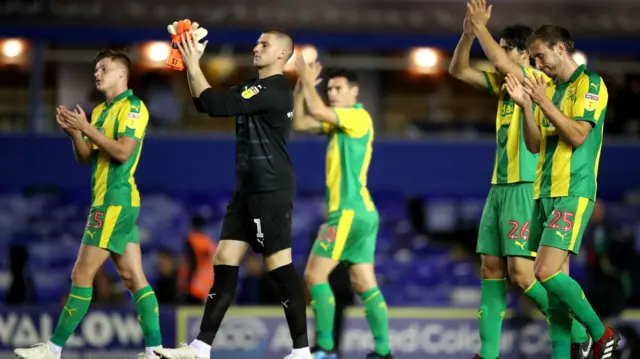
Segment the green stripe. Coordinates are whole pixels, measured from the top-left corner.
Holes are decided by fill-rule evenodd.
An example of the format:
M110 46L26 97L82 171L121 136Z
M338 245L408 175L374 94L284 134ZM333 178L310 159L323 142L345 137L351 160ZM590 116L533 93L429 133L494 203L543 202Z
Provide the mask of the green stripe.
M484 74L488 89L491 93L497 93L497 91L493 86L491 82L490 76L488 72L483 72L483 74Z
M336 139L338 146L338 155L340 158L340 169L341 173L340 180L340 199L339 208L360 208L364 205L364 201L360 193L360 190L362 185L359 176L364 163L367 148L367 144L371 135L371 130L369 130L366 135L360 138L355 138L349 137L345 132L337 132Z
M558 146L559 136L550 136L546 137L545 156L542 171L541 178L540 193L540 197L546 197L550 196L551 192L552 180L552 175L553 157Z
M508 176L509 156L507 148L508 143L509 139L508 137L509 125L503 125L498 129L497 140L497 146L496 150L497 154L497 160L498 162L496 172L496 180L497 184L504 184L508 182Z
M601 84L602 86L602 81L600 76L590 71L585 71L585 73L588 77L589 82L588 87L587 93L589 93L598 96L600 89ZM582 118L595 118L595 112L597 108L592 111L587 111L585 107L584 115L583 113ZM585 99L578 99L583 101Z

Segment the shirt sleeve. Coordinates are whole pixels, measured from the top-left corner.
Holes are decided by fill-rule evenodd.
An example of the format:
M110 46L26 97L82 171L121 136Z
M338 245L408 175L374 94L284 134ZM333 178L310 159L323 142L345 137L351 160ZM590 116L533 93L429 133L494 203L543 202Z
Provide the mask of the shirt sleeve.
M486 81L487 83L488 91L493 94L498 94L500 91L502 84L504 80L504 76L495 72L488 72L484 71L483 73Z
M365 110L357 108L332 108L337 116L338 120L336 127L347 134L349 137L358 138L366 135L370 128L371 124L371 119L369 115Z
M202 92L199 98L199 101L203 111L213 117L229 117L242 115L247 116L266 112L284 110L282 105L284 95L277 86L267 88L261 85L254 85L240 92L236 89L232 89L225 91L217 91L209 88Z
M321 124L320 133L323 135L328 135L333 133L337 128L334 124L326 122L321 122Z
M553 80L549 77L543 72L536 69L527 67L521 66L522 69L525 77L527 76L533 78L537 78L541 77L543 78L545 83L549 86L552 84Z
M118 116L118 127L117 131L118 137L123 136L132 138L140 141L144 136L149 119L149 114L147 108L141 100L137 98L129 99L129 107L126 111L122 111Z
M590 74L581 78L577 87L575 100L572 111L574 120L579 121L587 121L594 125L599 121L602 114L607 105L608 99L608 93L605 85L601 77L595 74Z

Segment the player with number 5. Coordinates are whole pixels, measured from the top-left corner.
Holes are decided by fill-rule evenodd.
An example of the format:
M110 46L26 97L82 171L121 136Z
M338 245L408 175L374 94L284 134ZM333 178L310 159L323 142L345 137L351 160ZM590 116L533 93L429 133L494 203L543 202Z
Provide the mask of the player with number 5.
M530 225L529 250L538 252L534 267L535 276L548 292L564 304L564 312L550 316L550 331L564 333L564 340L556 336L554 351L558 345L563 345L569 353L571 322L572 315L584 324L594 341L593 359L611 358L619 340L619 334L603 324L585 297L580 285L560 269L570 254L577 255L583 233L593 209L596 196L598 168L603 138L603 128L608 99L608 94L605 84L599 75L576 63L573 57L575 51L573 40L566 29L553 25L543 25L534 32L530 47L538 68L555 80L550 87L538 76L525 78L523 86L513 74L506 77L507 90L514 101L525 110L523 129L526 147L532 152L540 154L534 186L534 207ZM532 104L538 105L534 112Z

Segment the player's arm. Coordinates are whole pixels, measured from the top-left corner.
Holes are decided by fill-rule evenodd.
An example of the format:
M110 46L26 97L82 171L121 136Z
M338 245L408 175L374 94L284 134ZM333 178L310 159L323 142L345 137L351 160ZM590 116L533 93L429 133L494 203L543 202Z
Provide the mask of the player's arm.
M470 53L474 40L474 36L470 34L463 34L456 47L449 67L449 73L457 79L479 88L490 89L490 83L486 78L483 72L470 66ZM497 92L497 90L492 92Z
M541 140L540 121L541 113L539 108L534 106L532 99L516 76L512 74L506 74L504 83L507 92L511 98L522 110L524 118L523 121L523 135L526 148L532 153L539 153ZM545 88L541 86L542 94L540 95L545 96Z
M193 93L199 101L202 111L212 117L230 117L243 115L246 116L269 111L276 111L280 109L282 101L279 97L284 96L275 85L268 88L259 89L258 93L248 90L241 93L234 89L223 91L212 90L200 68L195 69L190 69L191 84Z
M76 159L79 164L84 165L90 164L92 160L93 150L93 144L88 139L83 136L82 132L78 131L70 134L73 149Z
M131 100L130 108L127 112L122 111L117 120L118 127L116 140L109 138L92 126L88 127L85 133L93 143L108 154L113 159L121 163L125 163L130 158L138 144L144 135L149 118L148 112L140 100Z
M194 86L192 84L192 78L189 74L187 77L188 86L191 94L191 96L194 104L197 111L197 112L202 113L206 113L206 112L201 103L199 97L200 96L196 94L194 90Z
M309 78L302 78L302 90L309 113L315 120L335 126L338 125L338 117L335 111L325 104L320 95L317 91L315 85L315 79Z
M292 126L295 131L312 133L317 134L322 132L322 123L318 121L313 117L306 114L305 107L305 100L304 95L302 91L302 85L299 81L294 92L294 104L293 121Z
M479 25L474 27L474 32L485 54L497 71L504 75L511 73L522 83L524 80L524 72L521 66L509 59L506 52L495 40L485 25Z
M538 120L540 116L540 111L537 106L534 111L533 104L529 104L529 106L522 107L524 119L523 124L523 136L526 148L532 153L535 154L540 152L541 134Z
M596 75L592 75L582 79L578 85L576 93L576 98L572 110L573 118L567 118L547 97L538 104L540 108L557 130L560 137L567 142L571 144L574 148L578 148L586 139L589 133L596 124L600 117L608 101L608 94L605 86L600 77Z

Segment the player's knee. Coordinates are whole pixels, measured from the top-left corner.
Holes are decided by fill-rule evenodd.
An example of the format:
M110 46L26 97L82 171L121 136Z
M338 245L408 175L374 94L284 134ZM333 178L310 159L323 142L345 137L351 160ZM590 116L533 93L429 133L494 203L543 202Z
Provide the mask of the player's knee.
M361 294L378 287L373 264L355 264L349 268L351 284L354 292L358 294Z
M83 287L92 287L95 274L93 271L84 270L80 267L77 266L73 268L71 275L71 279L74 286Z
M527 272L521 268L515 267L509 267L509 278L512 283L516 286L522 290L526 290L531 284L534 280L533 274L531 271Z
M304 273L304 280L307 286L311 287L315 285L328 282L329 274L321 270L314 270L311 266L306 266Z
M505 278L506 276L504 265L501 258L490 256L482 256L481 273L481 277L484 279L498 279Z
M149 285L144 274L142 271L126 270L119 271L119 275L123 283L128 290L133 293Z
M239 266L241 262L244 255L244 251L241 252L232 246L225 245L217 247L215 254L213 258L213 265Z
M558 272L558 268L555 268L544 263L536 263L535 267L534 268L534 274L536 279L540 282L542 282L549 278Z
M533 263L534 263L531 259L518 257L508 257L508 272L510 281L516 286L523 290L529 289L529 287L535 280L533 268Z

